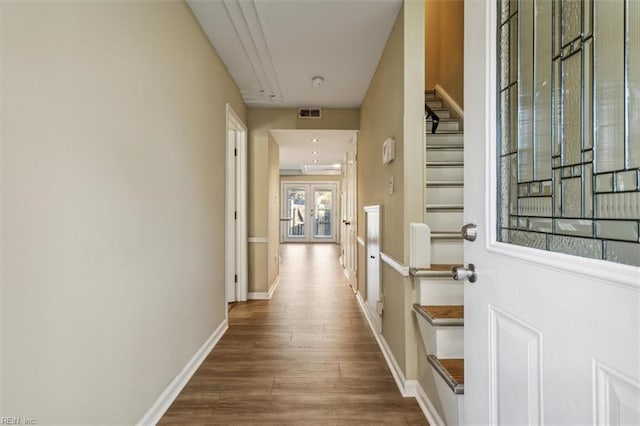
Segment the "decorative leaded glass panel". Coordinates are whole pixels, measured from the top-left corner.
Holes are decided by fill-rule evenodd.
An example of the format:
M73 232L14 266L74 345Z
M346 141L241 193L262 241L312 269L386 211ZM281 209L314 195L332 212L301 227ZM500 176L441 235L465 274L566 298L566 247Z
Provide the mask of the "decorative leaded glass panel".
M499 192L498 237L500 241L540 249L640 266L640 0L499 0L498 17L498 74L497 79Z

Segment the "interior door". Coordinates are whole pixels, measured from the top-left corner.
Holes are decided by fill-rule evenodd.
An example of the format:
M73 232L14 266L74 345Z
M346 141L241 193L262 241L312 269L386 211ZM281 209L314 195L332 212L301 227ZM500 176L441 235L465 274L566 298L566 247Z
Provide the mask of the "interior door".
M312 184L291 182L283 184L283 193L282 198L283 202L282 211L283 217L282 226L283 242L335 242L337 234L335 220L337 216L336 209L336 201L337 185L333 183L317 183Z
M620 84L638 88L637 72L620 72L616 80L606 80L611 67L622 70L627 63L638 63L638 2L514 1L465 2L465 221L478 224L477 240L464 242L465 264L476 264L476 283L465 282L465 377L464 418L468 424L499 425L542 424L640 424L639 268L620 263L638 263L638 181L619 196L616 182L604 193L593 191L596 185L607 185L609 176L637 175L639 166L630 152L639 149L638 140L625 137L625 100L621 99L622 133L615 129L616 100L604 108L590 103L594 90L604 104ZM620 156L624 159L613 169L600 161ZM579 80L588 78L593 71L600 83ZM608 210L611 200L627 205ZM497 52L511 51L510 62ZM623 45L635 41L635 50ZM625 61L625 51L635 57ZM611 131L620 137L609 138ZM610 22L614 15L621 21Z
M356 238L357 234L357 158L356 154L357 150L357 139L353 144L353 148L347 153L346 170L346 207L345 238L346 242L345 255L346 261L345 265L351 286L355 289L357 284L356 278L357 260L357 242Z
M381 333L381 312L378 311L380 299L380 205L373 205L371 206L365 206L366 239L365 243L367 272L366 279L366 296L365 305L368 311L368 315L378 332Z

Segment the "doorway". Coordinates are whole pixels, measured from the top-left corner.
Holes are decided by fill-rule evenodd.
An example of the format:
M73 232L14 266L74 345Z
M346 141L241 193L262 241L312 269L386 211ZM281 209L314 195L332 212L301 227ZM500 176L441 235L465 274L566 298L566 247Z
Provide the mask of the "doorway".
M335 242L337 238L336 223L337 211L336 204L337 184L325 182L314 183L292 182L282 183L282 217L281 238L282 242Z
M226 181L225 248L225 293L227 302L247 301L247 171L247 128L228 103L227 106L226 133L227 137L226 146Z

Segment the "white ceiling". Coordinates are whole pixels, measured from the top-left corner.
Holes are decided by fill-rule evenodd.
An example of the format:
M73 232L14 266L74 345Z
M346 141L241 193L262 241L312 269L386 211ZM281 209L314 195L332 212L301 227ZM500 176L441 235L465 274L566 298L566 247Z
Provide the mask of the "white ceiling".
M303 174L332 174L328 171L340 172L340 167L331 167L339 164L343 161L344 156L351 147L356 135L356 131L350 130L298 130L284 129L282 130L270 130L271 134L280 146L280 169L288 174L298 170ZM325 165L324 170L314 170L314 166L320 166ZM315 164L313 160L318 160Z
M237 84L248 107L288 107L358 108L361 104L403 0L188 0L188 4ZM304 141L306 137L302 131L300 136L282 141L280 137L274 137L281 146L281 168L285 168L297 161L298 166L311 163L313 156L302 157L304 142L295 157L288 157L293 151L293 140ZM311 85L314 76L323 76L324 84L318 88ZM340 139L330 143L326 134L327 145L340 145ZM325 161L340 162L334 156ZM344 152L336 153L340 159Z

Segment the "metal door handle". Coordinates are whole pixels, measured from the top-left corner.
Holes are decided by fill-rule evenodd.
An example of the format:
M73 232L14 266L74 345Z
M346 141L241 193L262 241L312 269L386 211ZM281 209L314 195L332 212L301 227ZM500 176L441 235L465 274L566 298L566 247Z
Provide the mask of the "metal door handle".
M472 242L476 240L477 236L477 225L474 223L468 223L470 224L465 224L461 229L461 234L464 239Z
M466 279L473 284L477 280L477 275L475 265L470 263L467 267L461 266L454 266L452 269L452 275L454 280L462 281Z

